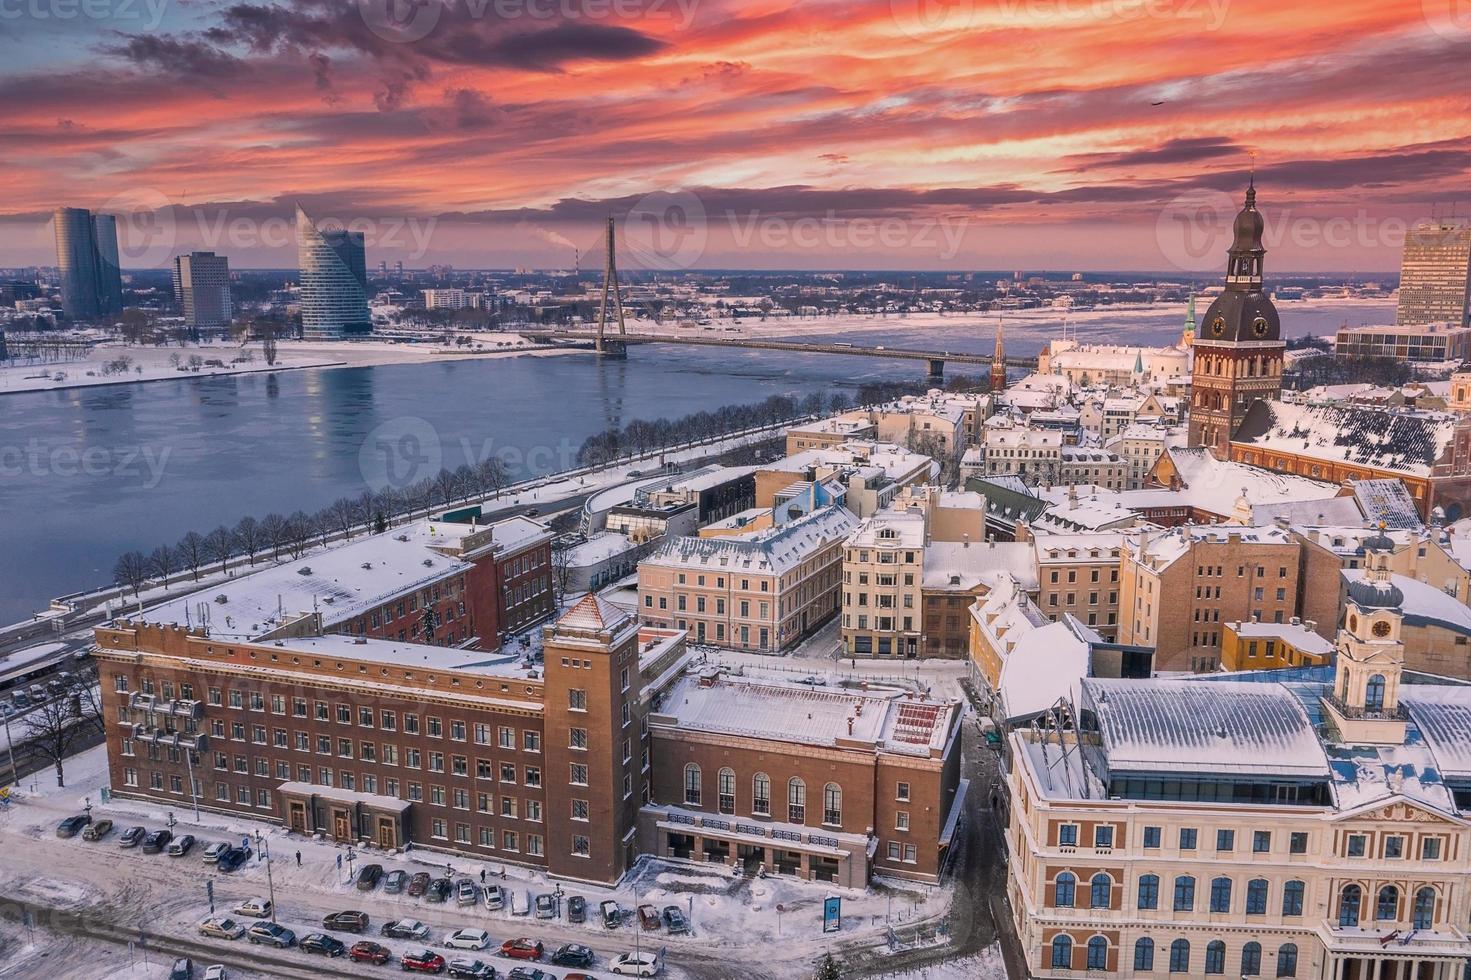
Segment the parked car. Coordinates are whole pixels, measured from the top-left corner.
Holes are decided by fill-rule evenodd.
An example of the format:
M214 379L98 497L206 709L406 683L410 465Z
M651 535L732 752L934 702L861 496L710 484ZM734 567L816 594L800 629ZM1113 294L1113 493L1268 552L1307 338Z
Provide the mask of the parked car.
M350 959L356 962L365 962L377 965L385 965L392 957L392 953L387 947L375 942L366 940L355 943L349 950L348 955Z
M236 940L242 937L246 930L244 924L228 917L216 917L212 916L202 921L199 926L198 930L201 935L211 938L231 940Z
M569 922L579 924L585 922L586 918L586 900L581 896L574 895L567 898L567 917Z
M478 888L472 881L462 879L455 884L455 896L457 905L466 906L475 904L478 899Z
M167 854L172 857L181 857L186 855L196 843L196 838L188 833L175 839L168 845Z
M287 948L295 944L296 938L293 931L277 923L265 922L260 922L250 928L246 934L248 941L252 944L266 944L281 948Z
M99 841L106 837L112 830L115 824L109 819L98 819L85 828L82 833L83 839L87 841Z
M431 881L430 873L421 871L413 874L410 879L407 888L407 894L413 897L418 897L424 895Z
M142 843L142 851L147 854L156 854L162 852L172 840L172 832L166 829L161 829L150 832L144 839Z
M142 843L148 833L145 827L139 826L133 826L124 831L120 836L119 841L119 846L123 848L130 848L135 847Z
M222 856L232 849L232 845L225 842L215 842L208 845L203 849L202 856L204 863L217 863Z
M519 966L511 969L507 975L507 980L555 980L554 976L546 972L532 967Z
M383 886L385 894L397 894L404 891L408 878L408 873L401 869L394 869L386 874L383 881Z
M586 968L590 968L594 961L595 955L592 949L579 944L566 944L557 949L551 957L550 961L553 965Z
M191 959L187 957L183 957L175 960L169 974L169 980L193 980L194 974L193 964Z
M618 928L622 922L622 910L615 900L605 900L600 903L599 908L604 927L608 929Z
M417 920L409 919L391 920L383 925L380 930L381 935L391 938L425 940L429 935L429 928L423 923Z
M334 937L325 933L312 933L300 940L298 946L303 952L320 954L333 958L343 955L347 949L346 945Z
M539 960L543 954L544 948L543 943L522 937L524 938L509 939L504 942L500 949L500 955L514 959Z
M484 887L482 895L484 905L488 911L498 911L504 908L506 895L504 887L492 884Z
M273 910L272 902L268 898L256 897L241 902L233 911L238 915L255 918L269 918Z
M662 960L658 953L642 952L621 954L614 958L609 967L611 973L622 976L654 977L662 970Z
M217 869L223 873L231 873L240 868L250 857L251 853L248 849L240 847L232 847L223 854L216 861Z
M478 951L487 948L491 943L491 938L484 929L467 928L455 931L446 938L444 945L449 948Z
M76 815L64 819L57 825L56 836L60 838L72 838L82 831L90 822L90 817L83 815Z
M401 959L401 968L406 972L420 972L438 974L446 968L446 961L442 956L428 949L418 949L405 952Z
M355 933L362 933L367 930L369 923L369 917L367 913L355 910L334 912L323 917L322 928L333 931L345 931Z
M377 886L383 875L383 867L378 863L362 865L357 874L356 886L359 891L370 891Z
M687 934L690 928L688 920L683 910L676 906L666 906L663 912L663 919L668 931L672 935Z
M558 909L556 896L549 893L544 893L536 896L535 903L535 917L539 919L551 919L557 917Z
M456 958L450 960L448 964L448 975L453 978L464 978L464 980L494 980L496 973L494 967L481 960L472 958Z
M203 976L203 980L226 980L226 968L221 964L213 964L205 968Z
M449 878L439 877L430 882L424 897L430 902L441 903L446 901L452 890L452 884Z
M643 929L650 931L657 931L661 925L661 918L657 909L653 905L645 904L638 907L638 918Z

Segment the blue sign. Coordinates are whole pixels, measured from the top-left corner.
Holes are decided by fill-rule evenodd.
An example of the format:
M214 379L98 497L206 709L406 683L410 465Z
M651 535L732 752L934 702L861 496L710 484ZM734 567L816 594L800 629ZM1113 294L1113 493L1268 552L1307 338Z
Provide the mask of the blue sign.
M336 865L339 870L342 865L343 861L343 857L341 853L336 854Z
M823 917L823 933L841 931L841 898L836 896L829 896L824 900Z

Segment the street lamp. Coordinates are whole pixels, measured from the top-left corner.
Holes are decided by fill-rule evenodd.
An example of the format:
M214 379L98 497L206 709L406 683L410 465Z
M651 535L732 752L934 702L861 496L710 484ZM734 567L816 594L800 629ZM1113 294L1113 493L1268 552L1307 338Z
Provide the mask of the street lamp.
M272 922L276 923L276 911L275 907L272 868L268 840L259 837L259 832L257 831L260 847L263 853L267 865L268 885L268 895L270 903L271 913L270 917Z
M90 801L90 796L84 797L84 812L86 816L87 823L90 825L92 821L90 812L92 808L92 805Z
M7 712L3 714L10 769L11 769L11 777L10 782L19 788L20 782L13 749L13 742L10 731L10 714Z
M350 846L346 854L346 859L348 866L348 870L349 874L348 881L352 881L352 865L356 857L355 850Z

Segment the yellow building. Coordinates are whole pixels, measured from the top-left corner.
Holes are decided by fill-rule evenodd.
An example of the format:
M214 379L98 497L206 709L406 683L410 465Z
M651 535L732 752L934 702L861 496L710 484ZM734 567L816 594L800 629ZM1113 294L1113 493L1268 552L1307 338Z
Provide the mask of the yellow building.
M1224 625L1221 642L1221 670L1230 671L1264 670L1288 667L1319 666L1331 663L1333 644L1316 632L1316 623L1295 618L1286 623L1229 622Z

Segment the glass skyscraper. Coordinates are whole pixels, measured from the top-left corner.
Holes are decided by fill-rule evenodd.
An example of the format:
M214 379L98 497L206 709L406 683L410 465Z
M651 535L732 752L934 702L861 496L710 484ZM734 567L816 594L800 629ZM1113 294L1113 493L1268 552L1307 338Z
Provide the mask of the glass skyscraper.
M211 252L193 252L174 257L174 289L188 326L199 330L221 330L230 324L232 317L232 302L227 258Z
M63 310L73 319L89 319L120 314L122 310L122 291L115 215L94 214L84 208L58 208L54 215L57 261L61 280Z
M296 213L303 336L310 340L332 340L369 333L372 327L366 298L367 284L364 237L360 232L319 230L299 205Z
M1431 324L1447 324L1452 327L1471 327L1471 223L1434 222L1417 226L1407 235L1403 251L1396 323L1403 326L1421 326Z

